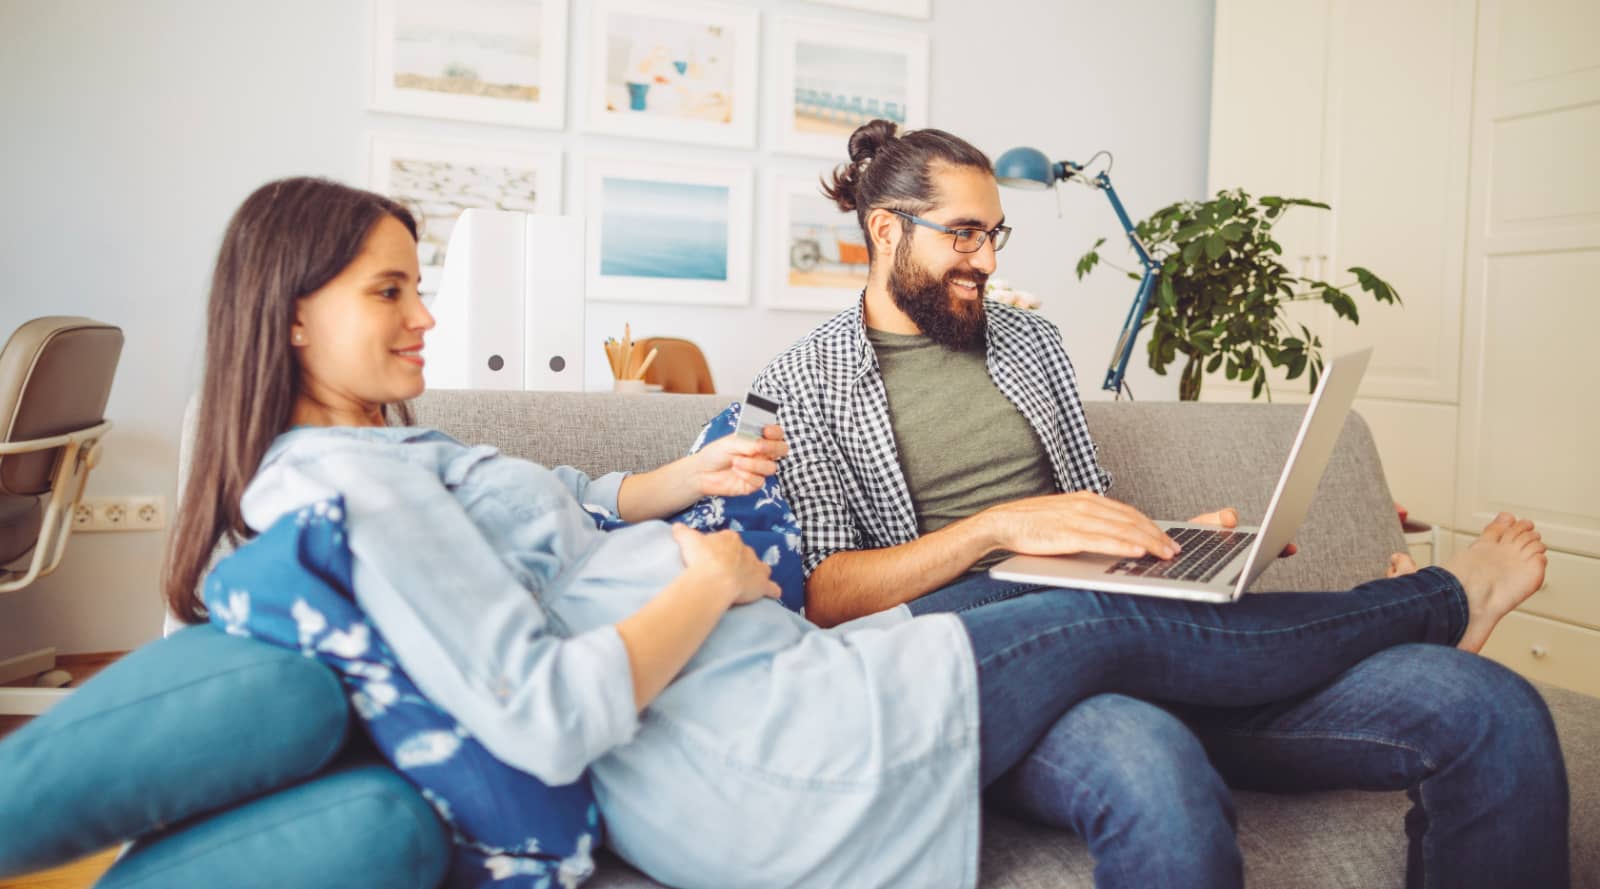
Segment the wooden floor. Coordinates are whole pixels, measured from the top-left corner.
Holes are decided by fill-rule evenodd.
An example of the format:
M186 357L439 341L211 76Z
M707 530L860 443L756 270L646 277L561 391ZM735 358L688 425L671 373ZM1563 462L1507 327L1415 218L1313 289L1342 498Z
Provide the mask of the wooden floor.
M118 852L118 848L112 848L57 869L9 879L0 879L0 889L89 889L111 866Z
M112 864L119 849L111 848L57 869L9 879L0 878L0 889L89 889ZM80 685L120 657L122 652L59 656L57 667L69 671L74 677L73 686ZM0 716L0 739L19 728L33 718L26 716ZM31 684L27 679L5 684L25 687Z

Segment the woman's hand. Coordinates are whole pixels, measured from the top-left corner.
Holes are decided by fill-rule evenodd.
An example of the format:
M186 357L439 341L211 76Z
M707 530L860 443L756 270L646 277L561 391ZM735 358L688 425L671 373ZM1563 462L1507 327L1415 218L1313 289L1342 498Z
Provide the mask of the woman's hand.
M713 589L719 589L726 594L729 606L748 604L764 598L779 598L782 590L771 578L771 568L731 530L705 534L683 525L673 524L672 533L681 550L687 573L696 575Z
M765 479L777 471L777 461L787 455L789 449L779 425L764 426L762 440L753 440L730 434L711 442L690 458L696 496L739 496L752 493L761 487Z
M753 493L777 470L776 461L790 453L781 428L775 424L763 428L763 439L751 440L730 434L709 443L698 452L674 461L653 471L630 475L624 479L618 493L618 513L625 521L636 522L669 517L707 496L738 496Z
M705 535L677 523L670 527L687 569L641 608L615 625L627 653L636 709L642 710L673 680L708 637L730 607L780 595L779 587L770 578L770 568L730 530Z

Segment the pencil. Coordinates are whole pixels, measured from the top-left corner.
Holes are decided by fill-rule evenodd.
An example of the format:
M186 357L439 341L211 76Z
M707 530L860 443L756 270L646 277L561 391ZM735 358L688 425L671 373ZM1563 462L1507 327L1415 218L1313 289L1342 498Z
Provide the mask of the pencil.
M643 380L647 370L657 355L658 349L652 348L646 356L636 372L635 379Z

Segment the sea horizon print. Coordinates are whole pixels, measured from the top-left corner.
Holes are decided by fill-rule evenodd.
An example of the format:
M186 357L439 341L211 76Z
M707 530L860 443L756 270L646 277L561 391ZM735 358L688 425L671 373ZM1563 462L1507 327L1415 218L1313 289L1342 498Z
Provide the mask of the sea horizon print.
M602 180L602 205L599 274L608 277L656 278L727 282L728 278L730 189L726 186L607 177Z

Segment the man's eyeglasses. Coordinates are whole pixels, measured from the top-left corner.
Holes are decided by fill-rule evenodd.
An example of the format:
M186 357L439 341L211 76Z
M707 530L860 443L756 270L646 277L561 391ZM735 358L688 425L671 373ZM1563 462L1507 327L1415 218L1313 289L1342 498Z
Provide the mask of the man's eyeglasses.
M953 236L953 246L956 252L967 254L978 252L986 242L992 242L995 252L1001 250L1009 239L1012 229L1002 224L991 230L986 230L971 228L952 228L902 211L886 208L891 212L913 223Z

